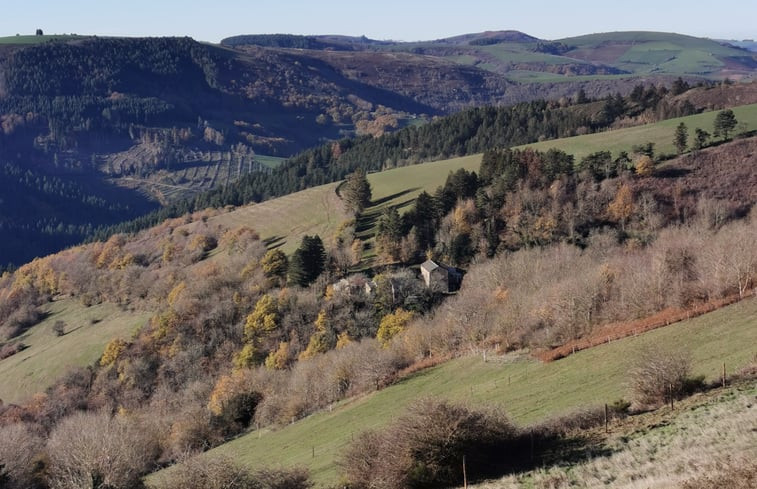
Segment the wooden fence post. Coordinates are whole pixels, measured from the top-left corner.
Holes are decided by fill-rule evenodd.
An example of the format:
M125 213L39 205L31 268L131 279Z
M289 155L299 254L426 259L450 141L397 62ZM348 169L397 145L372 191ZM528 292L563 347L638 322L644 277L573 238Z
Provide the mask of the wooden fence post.
M466 459L464 454L463 456L463 461L462 463L464 483L464 488L467 489L467 480L466 463Z
M725 388L726 386L726 365L724 361L722 371L722 387Z
M604 416L605 428L605 432L608 433L609 432L608 425L608 406L605 402L604 409Z

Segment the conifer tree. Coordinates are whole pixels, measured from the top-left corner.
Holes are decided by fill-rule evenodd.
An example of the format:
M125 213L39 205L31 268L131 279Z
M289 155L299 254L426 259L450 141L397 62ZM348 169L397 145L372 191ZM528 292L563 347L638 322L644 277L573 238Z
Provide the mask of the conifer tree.
M294 253L289 265L289 282L302 287L306 287L311 283L323 272L326 259L326 253L321 239L318 235L308 236L303 237L300 247Z
M370 203L372 194L370 185L368 181L364 170L358 168L355 172L349 175L342 190L342 196L348 211L356 215L362 212Z
M676 128L674 139L674 145L679 155L683 153L686 149L688 142L688 131L686 126L682 121Z

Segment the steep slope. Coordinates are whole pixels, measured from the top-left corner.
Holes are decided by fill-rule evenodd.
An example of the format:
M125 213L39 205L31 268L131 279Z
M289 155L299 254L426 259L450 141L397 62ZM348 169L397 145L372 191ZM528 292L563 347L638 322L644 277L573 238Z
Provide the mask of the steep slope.
M209 454L230 456L244 463L259 466L282 464L286 466L307 465L319 487L326 487L338 480L337 460L340 454L359 433L368 429L379 429L398 415L413 401L425 397L443 398L471 403L475 405L497 405L503 407L518 423L534 423L548 417L615 400L622 397L629 398L628 371L635 357L652 344L682 347L692 352L695 373L705 375L708 380L717 379L724 361L732 369L738 369L749 362L754 352L751 346L757 339L757 301L752 300L682 323L636 337L618 341L573 355L563 360L545 364L523 356L488 357L485 363L481 357L469 356L449 362L414 375L393 386L372 394L351 400L280 429L255 431L212 450Z

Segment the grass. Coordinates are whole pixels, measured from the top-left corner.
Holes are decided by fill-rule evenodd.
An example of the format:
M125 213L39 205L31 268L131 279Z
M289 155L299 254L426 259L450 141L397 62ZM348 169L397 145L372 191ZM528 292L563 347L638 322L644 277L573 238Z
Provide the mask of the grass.
M712 133L714 119L718 112L712 111L685 117L672 119L655 123L623 129L567 138L552 140L521 146L520 148L529 147L542 151L552 148L557 148L575 156L577 162L587 155L597 151L610 150L616 157L622 150L630 153L633 145L649 142L655 143L655 154L675 154L673 139L676 126L682 122L687 126L689 134L689 143L693 143L694 129L701 128ZM746 124L747 130L757 129L757 104L739 106L732 109L738 121Z
M366 209L366 213L378 212L387 206L396 207L401 211L405 211L423 190L433 194L437 187L444 185L449 173L461 168L478 172L481 161L481 154L473 155L394 169L368 175L368 180L371 185L374 205Z
M538 469L473 486L482 489L498 489L531 487L559 489L573 487L663 488L676 487L688 480L707 477L714 481L698 487L732 487L717 483L719 478L731 475L737 470L747 471L754 470L757 457L757 446L754 442L754 431L757 427L754 402L757 391L757 384L751 381L711 393L696 395L680 403L672 413L667 407L615 423L609 436L595 430L595 436L606 438L603 444L611 453L573 464Z
M270 168L275 168L281 164L282 162L286 161L286 158L265 155L255 154L254 160Z
M231 212L210 218L209 224L227 229L231 229L242 226L248 226L256 230L260 237L271 247L280 247L285 253L291 253L298 247L303 236L317 234L326 242L334 235L342 222L346 219L339 198L336 193L337 182L312 188L260 203L236 209Z
M695 374L701 374L712 380L717 379L724 361L730 371L746 364L757 352L757 300L750 299L706 315L638 336L621 340L580 352L553 363L543 364L525 356L490 357L487 363L477 356L464 357L421 372L384 390L342 403L331 411L324 411L277 430L266 429L250 433L213 450L210 454L227 455L252 466L307 466L319 487L338 482L337 457L355 435L366 429L379 428L397 417L413 401L422 397L446 398L475 404L502 405L519 424L530 423L584 406L600 404L631 395L627 384L629 367L636 355L648 345L664 344L681 346L691 351Z
M122 311L112 304L103 304L86 307L76 301L67 299L54 302L45 307L46 318L28 330L17 339L29 347L16 354L0 361L0 398L6 403L16 403L35 393L43 391L64 373L70 367L90 365L100 357L106 343L116 337L128 337L149 318L149 314ZM57 337L52 331L52 325L60 319L67 324L64 336Z
M209 224L227 229L243 226L251 226L270 247L280 247L285 253L291 253L298 247L303 236L318 234L326 243L336 234L341 224L349 219L336 192L337 182L291 194L265 202L241 208L210 218ZM449 172L462 167L478 171L481 155L465 157L399 168L369 175L368 179L372 186L375 205L367 209L367 213L375 217L384 207L392 205L405 211L422 190L432 191L444 183Z

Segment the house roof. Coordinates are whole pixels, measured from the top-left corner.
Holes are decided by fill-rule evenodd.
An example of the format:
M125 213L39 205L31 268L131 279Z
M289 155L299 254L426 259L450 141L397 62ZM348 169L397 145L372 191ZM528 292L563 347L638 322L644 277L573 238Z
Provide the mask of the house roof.
M430 272L440 267L439 266L439 265L432 260L428 259L430 260L425 261L421 266L422 269L428 272Z

